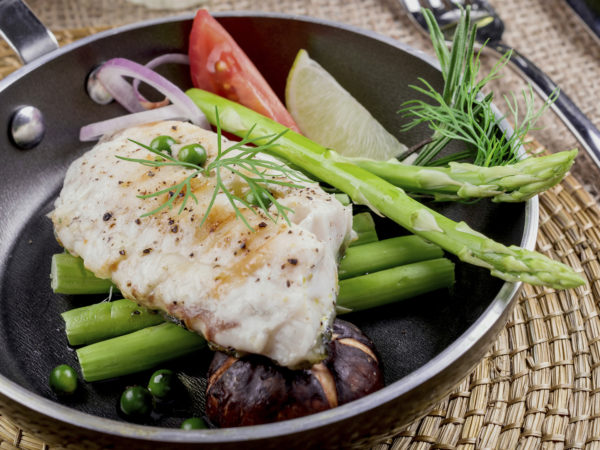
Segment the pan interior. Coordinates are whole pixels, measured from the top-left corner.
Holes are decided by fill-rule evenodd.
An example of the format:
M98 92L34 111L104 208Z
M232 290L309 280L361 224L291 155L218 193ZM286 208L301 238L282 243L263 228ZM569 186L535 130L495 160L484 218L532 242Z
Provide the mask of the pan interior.
M33 392L49 399L56 400L47 383L50 368L63 363L78 367L74 350L67 345L60 313L68 309L100 301L102 296L73 297L52 294L49 283L51 254L62 251L54 238L50 222L46 217L60 189L66 167L91 145L77 141L81 125L124 114L118 105L99 106L90 101L84 90L84 79L92 67L110 58L120 56L143 62L161 54L186 50L190 23L173 22L155 25L108 36L55 58L38 70L32 71L1 91L0 123L7 124L12 112L21 105L32 104L44 112L47 128L46 137L39 147L28 151L18 151L4 134L0 134L0 149L5 163L0 166L2 180L0 266L0 374ZM439 88L442 76L429 63L387 43L345 30L307 21L264 17L225 17L222 21L279 94L283 94L287 73L298 50L304 48L329 71L399 139L410 146L423 139L427 130L417 129L403 135L398 132L403 122L396 112L402 102L416 96L408 87L423 77ZM396 382L425 364L458 338L482 313L498 293L503 282L489 276L486 270L457 264L457 286L450 292L438 292L391 306L343 317L357 325L373 339L383 361L386 384ZM433 208L456 220L465 220L474 228L504 243L519 244L524 229L524 206L480 202L472 205L432 204ZM150 424L177 427L183 418L202 414L205 375L211 356L206 350L172 363L188 393L167 411L159 411L150 419ZM78 410L109 418L119 418L117 403L122 390L130 384L147 384L148 372L115 380L83 385L77 395L63 402ZM191 86L186 70L179 67L166 67L164 73L183 88ZM378 220L380 238L404 233L400 228L386 221Z

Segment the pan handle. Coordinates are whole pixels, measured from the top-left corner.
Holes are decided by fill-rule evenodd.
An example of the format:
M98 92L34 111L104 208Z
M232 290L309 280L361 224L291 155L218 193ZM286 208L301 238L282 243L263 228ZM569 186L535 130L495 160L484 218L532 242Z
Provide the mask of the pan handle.
M26 64L45 54L50 52L58 48L58 44L54 36L21 0L0 0L0 36L4 38L15 51L25 65Z

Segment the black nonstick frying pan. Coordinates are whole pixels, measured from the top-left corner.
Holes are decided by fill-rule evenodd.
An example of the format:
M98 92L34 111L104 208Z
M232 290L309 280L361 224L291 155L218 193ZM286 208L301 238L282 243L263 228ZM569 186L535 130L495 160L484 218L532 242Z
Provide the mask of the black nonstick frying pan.
M376 344L384 365L386 388L364 398L329 411L294 420L261 426L184 432L177 428L182 418L202 411L204 380L211 354L200 353L174 363L191 397L176 415L155 416L146 426L122 421L117 412L117 399L124 386L146 379L145 375L86 385L74 399L58 401L47 385L49 369L63 362L78 367L74 351L67 346L60 313L67 309L100 300L53 295L49 285L50 255L61 250L54 238L50 222L46 217L59 191L68 164L93 145L77 140L80 126L125 113L118 104L98 105L88 97L85 87L86 76L97 65L113 57L124 57L143 63L160 54L186 51L191 17L146 22L100 33L55 51L46 31L39 35L23 24L15 46L27 45L26 66L0 82L0 411L50 442L94 447L167 448L187 447L238 448L242 445L264 448L294 448L358 446L392 434L424 412L452 388L479 361L506 320L519 286L490 277L487 271L458 263L457 283L452 292L440 292L346 318L360 327ZM391 131L397 134L403 120L395 113L401 103L416 96L409 88L420 76L441 87L441 74L430 58L393 40L346 26L312 18L275 14L237 12L218 15L220 22L229 30L279 94L283 93L286 75L299 48L305 48ZM524 204L435 204L431 206L455 220L466 220L472 227L504 243L533 248L537 226L537 197ZM20 135L13 135L12 126L20 125L18 112L28 106L36 107L42 120L19 129L26 136L41 137L40 143L29 142L30 149L19 148ZM11 23L24 6L13 0L0 0L0 27ZM186 70L174 66L164 73L183 88L191 86ZM409 146L423 139L427 130L417 129L398 137ZM381 237L402 233L398 227L380 226Z

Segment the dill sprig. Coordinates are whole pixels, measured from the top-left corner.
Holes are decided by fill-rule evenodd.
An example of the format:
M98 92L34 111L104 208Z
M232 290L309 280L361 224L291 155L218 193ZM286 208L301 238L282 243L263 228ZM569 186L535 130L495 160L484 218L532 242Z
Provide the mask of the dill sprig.
M402 128L407 130L425 122L433 132L431 142L425 145L413 164L418 165L444 165L451 161L473 159L474 164L484 166L504 165L518 161L518 152L526 136L535 126L536 122L558 95L558 91L554 92L543 106L536 111L534 105L534 95L531 87L522 93L525 104L525 112L520 116L516 96L512 93L512 100L504 96L507 106L511 113L514 130L510 137L499 129L500 122L506 117L499 117L492 105L493 94L483 95L482 90L491 81L499 77L499 72L508 62L511 56L511 52L502 56L486 76L480 77L480 60L481 50L475 54L474 47L476 32L476 24L471 25L469 6L462 13L453 38L451 50L448 50L445 39L431 11L426 9L422 11L428 25L435 52L440 64L444 81L443 93L439 93L424 79L419 79L423 86L410 86L430 101L413 100L403 103L400 113L413 119ZM436 160L438 154L452 139L462 141L472 147Z
M240 209L240 205L257 215L261 212L276 224L280 216L290 225L288 214L294 211L290 208L281 204L269 190L269 186L280 186L292 188L300 188L304 187L301 183L310 181L297 171L276 160L257 158L258 153L267 153L270 148L277 144L278 140L287 130L274 134L252 137L255 126L251 127L241 140L224 149L222 145L222 134L218 111L216 109L217 153L215 159L203 166L178 160L168 153L157 150L134 140L129 140L158 156L154 160L140 159L116 156L119 159L155 168L173 166L189 169L190 173L180 182L161 190L152 193L136 196L142 199L157 197L167 194L169 198L163 204L141 216L145 217L153 215L165 209L172 209L175 205L175 200L183 196L178 214L182 213L190 198L198 205L198 200L193 192L191 183L194 178L202 176L215 178L215 187L208 205L199 226L204 224L212 209L219 193L223 193L239 219L252 231L254 230ZM247 193L251 193L258 204L253 204L228 189L223 179L222 171L231 173L241 178L248 187ZM272 215L269 208L272 203L277 213ZM267 140L265 144L255 145L263 140Z

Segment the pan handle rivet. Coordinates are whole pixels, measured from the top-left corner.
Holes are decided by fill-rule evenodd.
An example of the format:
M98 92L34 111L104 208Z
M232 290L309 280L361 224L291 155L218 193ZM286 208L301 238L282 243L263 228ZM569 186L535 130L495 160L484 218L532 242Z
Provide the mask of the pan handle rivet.
M42 112L38 108L31 106L23 106L14 113L11 119L10 128L10 136L15 145L22 149L30 149L38 145L41 141L45 132L45 125Z

